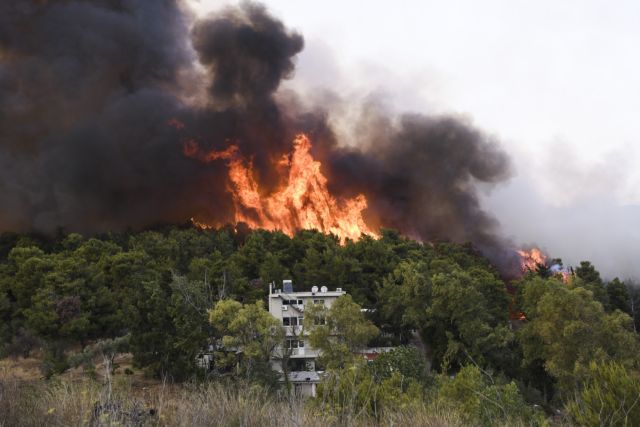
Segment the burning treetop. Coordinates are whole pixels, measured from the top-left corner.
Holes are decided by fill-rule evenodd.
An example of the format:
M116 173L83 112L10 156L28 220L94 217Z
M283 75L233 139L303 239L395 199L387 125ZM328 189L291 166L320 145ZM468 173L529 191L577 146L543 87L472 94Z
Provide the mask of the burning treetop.
M313 158L310 152L312 147L311 142L305 134L298 134L293 142L293 151L282 156L274 167L281 173L280 187L266 195L255 178L252 162L243 158L236 144L223 151L202 152L195 141L190 140L185 143L184 150L185 155L207 162L222 159L226 159L229 170L228 190L232 195L235 208L234 219L236 223L243 222L254 228L261 228L269 230L280 230L291 236L299 229L316 229L323 232L336 234L342 241L346 239L357 240L362 234L377 235L365 222L362 211L367 208L367 199L361 194L351 199L338 200L328 192L327 179L321 171L321 163ZM215 224L196 222L201 226L207 227Z
M235 220L254 226L291 232L299 228L314 228L339 235L341 239L357 238L363 233L375 235L370 219L422 241L445 240L473 243L503 271L519 270L519 256L511 249L514 245L502 236L494 218L482 208L477 193L478 184L493 186L511 175L510 160L498 142L461 117L406 113L399 116L381 108L348 105L363 113L356 123L358 146L345 146L332 127L330 105L298 102L296 93L276 97L281 81L294 75L296 57L304 46L302 35L289 29L261 5L247 1L198 19L182 10L181 2L78 0L41 2L17 0L0 2L0 206L0 230L68 230L90 232L142 228L155 223L180 223L193 216L209 225ZM310 156L308 138L296 137L293 152L274 162L273 157L291 151L291 140L302 131L313 135L315 159ZM184 136L207 142L207 146L181 146Z

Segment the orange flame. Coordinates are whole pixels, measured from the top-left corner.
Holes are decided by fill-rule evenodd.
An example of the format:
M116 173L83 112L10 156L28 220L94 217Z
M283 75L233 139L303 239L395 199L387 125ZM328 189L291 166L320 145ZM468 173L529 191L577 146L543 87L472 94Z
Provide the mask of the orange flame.
M535 247L529 250L517 250L516 252L520 255L521 259L521 269L523 273L530 271L536 271L538 265L546 265L547 260L547 256L539 249Z
M327 186L328 181L321 171L321 163L313 158L310 152L312 146L308 136L299 133L293 141L293 152L282 157L275 165L276 169L281 172L281 181L279 187L270 194L264 195L255 177L252 162L244 159L241 155L237 145L231 145L223 151L202 152L195 140L189 140L183 143L183 151L186 156L206 162L222 159L226 160L229 170L228 190L233 196L236 223L244 222L252 228L261 228L269 230L280 230L289 235L301 229L316 229L323 232L336 234L343 243L347 239L357 240L363 234L378 236L364 221L363 212L367 207L367 199L361 194L352 199L338 200L329 193ZM212 225L194 221L195 225L206 228Z

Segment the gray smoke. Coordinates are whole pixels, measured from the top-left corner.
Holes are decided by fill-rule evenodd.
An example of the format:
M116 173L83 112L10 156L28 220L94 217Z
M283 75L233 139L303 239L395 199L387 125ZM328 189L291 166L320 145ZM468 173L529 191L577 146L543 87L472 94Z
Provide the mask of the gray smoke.
M189 132L212 146L222 146L231 138L241 140L246 145L266 148L265 142L285 140L286 133L271 94L293 67L292 58L302 47L301 36L288 33L280 22L271 18L261 6L246 3L241 9L227 9L218 15L196 23L191 44L190 23L179 2L170 0L35 1L19 0L0 4L0 229L24 230L28 229L51 230L57 227L88 231L144 226L158 222L184 222L194 215L226 214L231 209L224 190L224 167L200 165L182 156L181 134L166 123L173 118L181 118L189 127ZM180 96L189 89L182 78L198 76L194 65L198 59L210 71L211 91L206 107L196 108L185 105Z
M510 162L498 143L460 118L408 114L396 119L379 112L362 120L368 138L359 148L345 148L337 142L321 105L307 112L294 101L277 101L274 95L283 79L293 76L296 55L303 49L303 39L256 3L244 3L193 22L178 0L74 0L41 2L21 0L1 3L0 7L0 230L55 229L90 231L141 227L160 222L183 223L192 217L223 222L232 218L232 205L225 189L226 172L224 163L203 164L182 155L182 140L194 139L205 149L222 149L234 140L244 154L252 157L262 183L268 187L277 181L270 161L275 153L289 152L292 136L300 131L309 132L337 194L346 196L361 192L369 198L369 217L380 226L393 227L422 240L446 239L473 242L507 271L513 267L514 255L510 243L501 238L496 220L480 208L476 186L500 182L510 175ZM203 90L197 103L191 99L200 86Z
M175 148L175 141L163 124L181 107L172 92L178 87L178 75L191 61L187 35L187 23L178 5L172 1L57 1L41 2L19 0L1 3L0 8L0 196L2 208L0 223L3 229L51 229L58 226L84 230L139 226L150 221L183 220L176 206L191 202L185 184L195 181L191 167Z
M368 142L363 148L334 150L331 164L338 182L350 182L351 188L367 194L371 208L384 226L398 229L411 236L425 241L448 240L459 242L471 241L497 264L505 274L515 274L518 269L518 260L513 251L513 244L500 236L499 223L481 208L478 192L478 185L493 185L506 179L511 175L510 160L497 142L461 119L451 116L434 117L415 114L405 114L393 121L380 116L378 111L365 118L361 127L368 133Z

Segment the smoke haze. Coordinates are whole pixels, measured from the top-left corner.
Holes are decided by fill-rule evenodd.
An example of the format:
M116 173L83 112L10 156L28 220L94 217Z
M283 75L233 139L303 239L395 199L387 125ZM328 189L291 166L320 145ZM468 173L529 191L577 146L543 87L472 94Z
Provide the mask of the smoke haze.
M291 141L297 132L307 132L314 143L315 156L322 161L333 193L344 198L362 192L369 200L368 219L377 226L395 227L409 236L424 240L444 239L473 242L507 273L516 263L513 244L502 236L496 219L482 208L477 187L491 187L512 175L511 162L497 141L457 115L391 114L383 108L364 109L356 124L358 145L348 145L339 140L328 119L330 105L303 103L295 93L279 94L280 83L294 74L296 57L304 47L302 35L289 29L259 4L246 3L197 19L178 1L105 0L39 2L20 0L0 4L0 230L52 230L58 227L86 232L142 227L159 222L186 222L190 218L221 223L231 220L233 207L226 189L226 168L221 162L205 164L183 156L182 144L187 138L208 149L224 149L232 142L252 158L259 181L268 189L278 182L271 161L291 149Z

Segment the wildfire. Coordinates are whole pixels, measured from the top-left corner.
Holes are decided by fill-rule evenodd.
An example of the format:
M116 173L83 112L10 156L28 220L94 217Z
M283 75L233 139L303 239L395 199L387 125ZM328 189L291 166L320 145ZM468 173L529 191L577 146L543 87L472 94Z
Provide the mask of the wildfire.
M186 156L205 162L209 162L221 159L226 160L229 171L229 181L227 187L233 198L235 210L235 223L244 222L253 228L261 228L269 230L280 230L290 235L301 229L316 229L323 232L336 234L343 243L347 239L357 240L363 234L378 236L364 221L363 212L367 207L367 199L361 194L351 199L338 200L328 192L327 179L321 172L321 163L313 158L310 152L312 145L308 137L300 133L293 141L293 151L283 156L274 166L281 173L280 184L276 190L266 195L256 180L251 160L244 159L237 145L231 145L223 151L202 151L196 141L190 140L183 143L183 151ZM212 225L194 221L199 227L208 227Z
M530 271L536 271L538 265L546 265L547 261L547 256L539 249L535 247L529 250L517 250L516 252L520 255L521 259L521 269L523 273Z
M563 268L561 263L556 262L556 260L549 261L547 256L539 249L535 247L529 250L518 250L516 251L519 255L521 259L521 270L524 274L530 271L536 271L539 265L541 265L549 267L552 275L566 283L570 282L572 274L567 270Z

